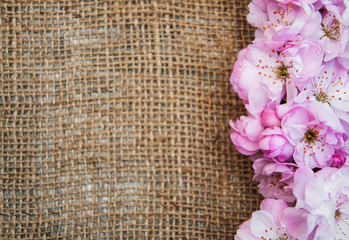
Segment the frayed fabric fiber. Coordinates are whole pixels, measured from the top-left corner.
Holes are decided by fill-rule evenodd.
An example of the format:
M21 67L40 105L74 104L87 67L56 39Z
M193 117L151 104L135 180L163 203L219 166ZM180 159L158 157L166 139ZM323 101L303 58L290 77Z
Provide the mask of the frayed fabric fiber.
M239 225L258 209L261 198L258 194L256 184L251 182L253 173L250 160L237 153L229 138L229 120L237 118L246 111L228 81L238 51L247 46L254 37L254 29L246 23L249 1L232 0L228 1L213 0L102 1L95 0L75 1L5 1L0 3L0 239L227 239L233 239Z

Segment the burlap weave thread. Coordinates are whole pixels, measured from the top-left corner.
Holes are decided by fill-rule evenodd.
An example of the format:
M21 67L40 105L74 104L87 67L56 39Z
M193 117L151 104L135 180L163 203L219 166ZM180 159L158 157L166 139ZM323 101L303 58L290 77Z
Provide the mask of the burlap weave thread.
M0 239L233 239L238 226L258 207L260 198L252 181L251 160L238 154L229 140L229 119L235 119L245 112L229 83L229 77L237 52L253 40L253 30L246 22L248 0L184 0L106 1L96 0L74 1L13 1L0 1L0 80Z

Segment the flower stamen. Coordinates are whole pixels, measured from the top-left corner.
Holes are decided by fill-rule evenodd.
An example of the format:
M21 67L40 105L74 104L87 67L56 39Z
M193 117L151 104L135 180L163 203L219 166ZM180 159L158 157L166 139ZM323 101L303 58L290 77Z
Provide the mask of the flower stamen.
M310 144L315 144L316 140L317 140L317 136L319 133L320 132L312 128L307 127L309 128L307 130L304 134L303 140L307 143Z
M321 91L317 94L314 94L315 98L318 102L323 102L321 103L329 102L329 98L326 93L325 93Z
M286 81L289 77L288 67L283 63L278 67L277 66L277 70L276 72L277 78L282 79L280 80Z
M336 40L340 39L341 33L340 27L340 23L336 17L330 14L326 16L325 15L324 21L327 18L331 18L332 16L332 19L326 21L327 23L326 25L323 20L323 22L321 24L324 35L319 39L321 39L324 37L326 37L332 40Z
M339 219L341 215L340 211L339 210L338 208L335 212L335 219Z

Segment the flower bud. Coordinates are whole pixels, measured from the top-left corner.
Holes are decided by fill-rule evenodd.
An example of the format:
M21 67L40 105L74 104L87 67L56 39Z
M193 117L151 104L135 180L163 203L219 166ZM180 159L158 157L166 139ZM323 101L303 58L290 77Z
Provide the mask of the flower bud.
M260 118L257 118L251 115L247 116L241 116L236 122L230 121L231 128L230 137L236 148L239 152L245 155L252 155L256 153L260 150L258 145L259 137L260 133L264 130L264 128L261 123Z
M336 153L334 154L333 154L330 161L331 163L331 167L341 168L345 163L346 162L346 158L342 155Z
M269 128L263 131L260 136L259 146L262 151L264 156L268 158L273 158L279 161L280 162L284 162L288 160L292 157L294 150L294 148L289 142L282 132L281 128L277 127L273 127L275 128Z
M281 124L281 122L277 115L275 110L267 107L262 114L261 118L262 122L262 123L265 127L269 127L271 128L275 126L276 127L280 126Z

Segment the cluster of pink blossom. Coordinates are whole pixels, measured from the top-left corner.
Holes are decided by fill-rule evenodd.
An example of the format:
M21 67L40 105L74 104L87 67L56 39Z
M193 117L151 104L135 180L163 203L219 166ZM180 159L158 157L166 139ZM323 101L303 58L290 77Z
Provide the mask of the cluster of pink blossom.
M255 173L254 180L259 182L259 192L266 198L261 202L260 210L253 213L251 218L240 226L235 239L240 240L268 239L331 240L349 239L349 160L349 59L349 0L252 0L249 6L248 22L256 28L255 39L253 43L239 53L230 80L234 90L242 100L249 114L231 123L231 139L240 153L251 156Z

